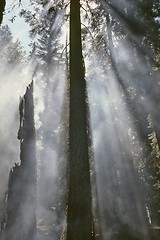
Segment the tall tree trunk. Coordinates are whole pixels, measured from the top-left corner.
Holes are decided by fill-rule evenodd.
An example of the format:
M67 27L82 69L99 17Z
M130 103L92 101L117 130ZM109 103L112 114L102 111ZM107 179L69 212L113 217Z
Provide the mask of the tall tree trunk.
M0 25L1 25L3 18L3 13L5 8L6 2L5 0L1 0L0 3Z
M82 52L81 31L80 10L80 4L79 0L71 0L70 11L70 109L69 132L69 164L68 168L69 180L68 188L69 186L68 199L68 208L67 221L68 225L67 230L67 240L87 240L92 239L92 223L91 190L90 175L89 156L88 152L87 115L86 90L85 76L85 72L83 59Z

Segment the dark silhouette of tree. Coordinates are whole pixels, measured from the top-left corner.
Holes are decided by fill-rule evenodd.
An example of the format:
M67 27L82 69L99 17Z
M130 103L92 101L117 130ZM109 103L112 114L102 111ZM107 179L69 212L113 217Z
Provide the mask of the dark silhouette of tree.
M5 0L1 0L0 5L0 25L1 25L3 18L3 14L5 9L6 1Z
M2 73L3 75L7 68L11 68L14 69L15 67L18 68L23 68L25 64L25 58L26 54L19 40L14 40L10 29L8 25L2 25L0 28L0 43L1 47L0 52L0 58L2 62L1 66L0 67L1 75Z
M41 158L47 160L41 167L41 174L42 190L48 187L53 189L48 193L43 192L41 199L46 209L51 209L53 204L54 187L47 175L48 166L52 160L53 145L57 148L65 143L56 141L57 135L53 131L54 124L50 126L53 130L49 131L49 126L55 115L52 107L53 95L56 91L51 91L53 84L51 77L54 67L58 62L56 58L60 59L59 48L57 37L60 31L60 27L54 31L53 27L59 10L66 7L70 3L69 84L69 136L68 173L67 218L67 229L66 236L67 240L86 240L95 239L95 229L92 208L91 173L94 169L91 168L90 151L89 107L87 95L85 62L83 58L82 49L84 44L84 57L90 54L84 41L88 39L92 41L93 51L98 56L102 63L103 76L99 76L103 82L103 87L110 97L112 91L109 87L113 76L118 87L120 106L126 105L127 111L123 111L127 117L119 117L117 109L111 98L108 107L110 116L106 116L99 106L97 113L98 124L107 128L102 135L103 143L99 144L97 155L99 162L99 183L103 192L94 196L101 198L100 215L103 219L102 226L102 237L116 240L123 239L153 239L157 237L147 229L154 224L159 223L159 193L152 188L159 189L160 174L159 153L160 140L158 120L160 116L159 111L158 80L153 85L153 77L159 72L159 53L160 49L158 35L160 6L157 0L113 1L94 1L93 5L89 1L72 0L67 2L63 1L34 1L35 6L44 7L44 13L39 15L39 9L35 7L36 11L32 15L31 11L22 10L21 14L31 26L31 35L40 37L34 45L32 55L39 60L36 71L42 71L41 80L45 87L45 109L41 116L43 120L41 133L43 149L41 153ZM21 197L22 187L27 179L20 175L24 172L33 171L31 175L35 176L36 166L26 164L25 157L31 149L35 152L34 145L28 145L23 137L23 127L20 127L19 136L21 140L21 165L14 168L10 176L8 199L8 216L11 216L7 223L3 222L4 232L13 226L13 219L20 215L19 210L25 199L17 196L14 204L13 196L17 190ZM132 138L134 134L139 136L139 141L143 147L141 156L137 156L129 144L135 144ZM62 207L57 211L53 212L59 216L59 225L62 218ZM14 191L15 182L19 185L19 179L22 179L19 189ZM124 121L128 129L121 129L120 121ZM27 182L27 186L32 184L35 188L35 180L31 177L30 182ZM152 216L152 225L146 217L150 212ZM130 54L129 61L125 61L125 54ZM95 70L92 69L92 81L95 77ZM18 210L12 209L13 205L18 206ZM86 27L82 20L81 15L86 21ZM48 236L52 238L53 228ZM32 231L36 229L34 220ZM140 63L145 71L139 68ZM20 122L22 122L23 114L21 114ZM148 183L151 187L144 188ZM152 107L157 105L157 111ZM135 159L140 161L135 165ZM57 239L60 235L57 229ZM148 104L143 105L144 99ZM135 132L129 135L128 131ZM146 189L152 192L147 194ZM26 225L25 221L22 216L22 221ZM147 126L152 123L152 128ZM25 207L25 212L30 208ZM35 213L33 208L34 219L35 221ZM143 173L145 168L147 174ZM31 126L35 125L31 121ZM124 56L120 53L125 52ZM20 113L22 108L20 104ZM48 114L48 118L44 117Z
M37 39L34 43L34 51L32 51L31 61L37 66L34 76L43 92L44 111L39 114L41 125L37 132L37 140L41 141L42 148L38 152L38 157L39 163L38 169L39 173L38 182L38 199L37 216L39 224L38 225L39 235L45 237L45 233L43 232L42 223L46 226L46 232L48 233L48 237L59 239L62 233L64 227L62 223L65 217L66 199L66 180L63 176L66 172L66 158L65 160L67 146L66 145L66 141L59 135L65 135L63 126L66 116L66 110L64 110L61 123L59 119L60 112L62 111L60 106L57 102L59 98L59 92L58 90L61 82L66 80L64 76L62 76L61 80L56 77L55 74L59 75L59 71L63 72L66 67L65 64L65 59L61 57L61 53L64 46L58 43L59 38L61 34L61 28L64 16L64 10L56 5L46 3L45 9L45 13L40 10L44 2L37 4L39 8L37 10L41 16L40 21L35 25L30 23L32 29L31 34L36 34ZM32 12L27 12L27 17L32 20ZM55 175L55 170L53 168L57 169L57 173ZM42 31L38 31L41 27L42 25ZM37 7L36 3L33 7ZM38 24L39 28L35 28ZM48 191L45 189L51 189ZM52 218L48 216L53 216Z
M26 93L23 98L20 99L19 111L20 117L20 127L18 133L18 138L20 141L20 158L21 162L16 164L11 170L9 179L8 190L6 201L6 211L5 215L6 217L3 232L3 239L20 240L36 239L36 204L37 200L36 173L36 162L35 139L34 118L33 95L33 81L27 88Z
M159 156L158 158L159 149L158 144L159 140L159 124L157 124L159 117L159 100L157 92L159 88L158 83L156 79L159 74L157 58L159 50L158 31L159 22L154 20L158 13L158 6L155 10L155 1L130 1L128 5L124 2L125 9L118 6L116 1L109 2L101 1L104 9L107 15L108 48L111 61L111 65L118 81L123 90L123 94L128 107L129 112L134 120L134 125L136 128L139 136L144 144L143 154L142 158L145 163L144 170L139 161L139 175L140 181L145 181L142 183L144 191L145 204L148 208L151 214L151 225L148 222L148 226L153 226L157 223L159 226L159 206L158 202L159 197L159 193L154 190L154 188L158 187L159 177ZM123 59L116 54L116 50L119 43L125 43L126 47L123 51L127 51L127 43L131 44L129 52L134 53L128 62L132 67L128 66L126 61L123 62ZM148 116L150 116L153 122L152 127L148 128ZM152 147L157 149L157 157L153 157ZM145 71L145 75L139 65L143 58L143 64ZM150 102L155 106L157 106L157 111L152 107L149 106ZM145 107L141 98L146 100L147 104ZM114 39L118 39L115 47ZM132 93L131 89L135 92L135 97ZM152 233L156 235L156 230ZM140 23L136 24L137 20ZM152 138L152 144L150 142ZM145 184L146 190L144 187Z
M80 0L72 0L70 3L70 76L69 74L70 82L70 102L69 129L69 149L68 172L68 194L67 217L67 239L70 240L76 239L79 240L88 240L93 238L92 225L92 203L91 192L90 173L90 169L88 147L88 111L86 90L85 75L85 68L82 53L81 31L80 8Z

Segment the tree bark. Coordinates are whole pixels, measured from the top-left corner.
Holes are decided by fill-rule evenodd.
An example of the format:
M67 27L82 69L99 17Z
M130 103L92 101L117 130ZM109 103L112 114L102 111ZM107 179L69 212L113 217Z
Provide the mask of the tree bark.
M86 91L85 72L83 59L82 52L81 31L80 10L80 0L71 0L70 11L70 108L69 131L69 154L68 173L69 177L68 190L68 197L67 220L68 225L67 230L67 240L87 240L92 239L92 219L91 194L90 171L89 161L88 146L88 140L87 127L88 129L87 114Z
M5 0L1 0L0 3L0 25L1 25L3 18L3 13L5 8L6 2Z
M4 229L4 239L17 240L29 240L36 240L36 205L37 199L36 176L36 162L35 139L34 119L33 98L33 81L27 89L26 93L22 99L21 97L19 109L20 115L20 126L18 134L18 139L20 139L21 153L20 152L21 165L17 164L11 169L10 173L8 190L7 207L7 213L6 226Z

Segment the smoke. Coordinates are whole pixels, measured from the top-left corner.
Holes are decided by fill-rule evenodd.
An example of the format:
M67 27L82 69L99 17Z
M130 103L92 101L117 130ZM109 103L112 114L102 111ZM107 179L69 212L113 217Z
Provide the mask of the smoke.
M97 195L93 201L97 202L99 213L99 221L102 228L103 239L116 239L123 236L125 230L129 240L133 236L148 240L147 219L151 223L150 209L147 203L143 181L142 167L146 156L146 146L144 140L151 130L147 128L149 113L157 131L159 124L159 114L155 110L155 106L159 110L157 97L160 85L159 72L155 70L147 59L151 53L146 46L141 49L133 47L133 43L138 46L142 40L137 36L130 34L124 37L124 33L128 31L128 24L123 30L122 39L116 33L111 33L113 43L104 59L98 51L90 51L91 43L87 42L84 53L86 65L86 77L88 89L91 134L93 138L93 158L95 169L95 183L97 190ZM34 83L34 102L37 156L37 176L38 190L37 221L38 235L39 239L59 239L66 226L65 219L66 193L67 185L66 180L67 150L68 138L67 134L68 128L68 98L67 94L68 84L68 75L64 59L62 58L58 62L56 57L51 60L50 65L39 60L36 54L32 57L37 64L36 70L19 63L15 65L0 63L1 68L0 73L1 78L0 85L0 127L1 139L0 144L1 158L0 179L1 213L2 217L3 200L7 186L9 171L15 162L19 162L19 142L17 138L17 131L19 127L19 114L18 109L19 97L25 93L25 89L33 77ZM59 10L51 29L52 37L58 34L64 18L64 10ZM66 26L62 26L62 35L58 41L62 47L62 51L58 50L58 56L65 51L65 36ZM115 5L121 14L124 6L133 11L137 7L133 4L130 8L127 1L121 1L120 7ZM104 38L107 46L109 38L107 28L103 27ZM53 5L47 3L42 12L45 16Z
M66 66L64 61L59 62L54 59L52 67L45 67L40 63L34 75L34 92L36 133L37 155L37 169L38 173L37 177L38 183L38 197L37 214L38 236L44 238L47 233L48 239L54 236L57 240L60 237L65 226L65 214L66 188L67 190L66 181L67 148L67 129L68 117L67 82Z
M65 226L65 212L66 176L66 168L67 134L66 136L67 121L66 112L68 107L67 98L67 83L65 63L56 64L46 77L48 78L43 77L47 74L40 69L34 76L34 104L36 136L37 156L38 203L37 208L37 220L39 237L45 237L46 232L48 236L60 236ZM8 182L9 172L16 162L20 162L20 144L17 138L17 134L19 126L19 112L18 108L19 102L19 96L21 96L25 93L26 87L31 81L33 72L29 64L22 67L19 63L13 68L7 65L3 66L3 76L1 73L0 94L1 94L0 99L1 100L0 109L1 116L0 123L1 140L0 144L1 154L1 167L0 171L1 187L0 198L1 204L1 220L4 209L4 201L5 193L8 189ZM27 219L31 219L29 215Z
M31 75L29 70L24 66L22 69L22 65L20 68L20 63L15 66L9 65L9 64L4 66L4 63L0 60L1 71L0 74L1 78L0 85L0 131L1 136L0 147L1 157L0 180L0 199L1 203L0 204L3 209L3 202L5 194L7 190L8 186L7 187L8 181L9 173L11 166L13 166L15 162L20 162L19 152L20 154L19 146L19 142L17 138L17 134L19 126L19 113L18 109L19 101L19 97L23 95L27 86L31 80ZM1 208L0 216L2 216L2 210Z
M17 138L17 134L19 126L19 112L18 108L19 102L19 97L24 95L26 88L33 78L34 84L34 116L36 132L37 164L37 181L38 185L37 212L37 226L39 238L48 239L54 237L59 239L65 227L65 200L67 186L66 186L67 140L68 105L67 90L67 74L66 65L62 55L60 61L53 57L52 66L39 60L37 56L33 55L29 63L26 59L26 64L22 65L21 61L9 65L6 59L5 63L0 63L1 69L0 98L1 102L0 107L0 114L2 117L0 120L0 132L3 137L0 143L0 147L2 159L0 173L1 184L0 201L1 208L0 215L0 220L5 209L4 202L5 193L8 189L8 182L9 172L16 162L20 162L20 144ZM64 16L64 10L58 12L57 16L51 30L51 36L48 36L49 44L59 32ZM66 41L65 37L61 37L59 40L62 48L58 52L59 55L64 52ZM28 227L31 218L30 211L27 212L25 221ZM13 190L18 191L18 186L16 182ZM65 36L66 26L63 25L62 30ZM14 225L8 234L15 230ZM33 194L31 188L29 193ZM44 12L49 10L44 8ZM2 45L6 46L5 41ZM35 69L36 63L38 67Z
M101 56L93 52L90 55L87 60L87 77L88 91L90 107L91 132L93 139L93 158L95 162L95 168L99 216L100 225L102 226L102 235L104 239L112 239L120 234L124 234L121 230L125 229L128 239L134 236L147 239L148 230L147 223L147 214L150 221L149 211L144 207L145 199L145 192L143 184L139 179L139 168L142 164L145 153L145 146L140 133L137 129L136 120L125 94L126 88L129 92L130 100L136 99L140 100L134 102L134 107L138 115L143 113L146 117L152 111L154 94L144 95L142 85L148 76L148 69L140 57L138 60L142 64L140 65L133 63L133 55L131 45L126 43L122 46L121 42L116 48L114 54L116 63L122 80L125 86L118 80L115 71L109 63L106 67L99 64L101 61ZM145 128L147 120L140 117L141 125ZM149 80L145 81L147 91L150 86ZM127 64L131 64L127 69ZM134 69L130 71L133 65ZM136 65L136 74L135 72Z

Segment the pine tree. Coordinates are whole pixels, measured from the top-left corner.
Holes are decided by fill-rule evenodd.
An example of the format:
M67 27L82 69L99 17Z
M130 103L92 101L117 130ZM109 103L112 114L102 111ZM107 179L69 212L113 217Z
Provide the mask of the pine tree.
M86 90L85 75L85 68L82 53L81 31L80 8L80 0L72 0L70 3L70 77L70 104L69 127L69 149L68 172L69 179L68 180L68 195L67 218L67 240L88 240L93 238L92 233L92 203L91 192L90 173L90 169L88 147L88 116L87 111L88 111Z

